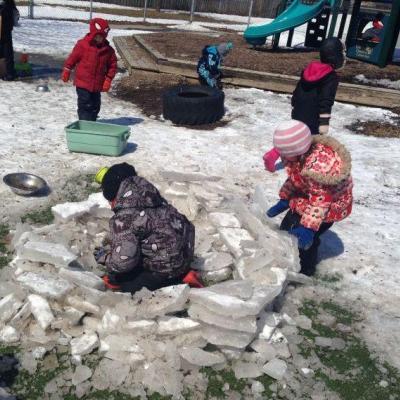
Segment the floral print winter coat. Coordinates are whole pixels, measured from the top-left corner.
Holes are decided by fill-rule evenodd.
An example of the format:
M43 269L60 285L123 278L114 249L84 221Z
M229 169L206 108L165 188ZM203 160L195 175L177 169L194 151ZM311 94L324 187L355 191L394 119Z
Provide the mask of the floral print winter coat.
M351 174L351 157L347 149L334 138L317 135L313 137L313 143L309 151L296 162L287 162L286 167L288 178L280 191L280 199L289 200L290 208L301 216L301 225L317 232L323 222L334 222L342 220L351 213L353 200L352 191L353 186Z

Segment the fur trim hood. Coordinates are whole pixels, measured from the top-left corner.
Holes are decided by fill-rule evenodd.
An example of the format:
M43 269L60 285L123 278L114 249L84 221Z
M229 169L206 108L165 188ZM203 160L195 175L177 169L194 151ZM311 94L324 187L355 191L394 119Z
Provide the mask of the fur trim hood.
M350 178L351 174L351 156L348 150L337 140L329 136L315 135L313 138L313 143L310 150L305 156L304 167L302 170L301 175L305 177L310 178L323 185L332 186L336 185Z

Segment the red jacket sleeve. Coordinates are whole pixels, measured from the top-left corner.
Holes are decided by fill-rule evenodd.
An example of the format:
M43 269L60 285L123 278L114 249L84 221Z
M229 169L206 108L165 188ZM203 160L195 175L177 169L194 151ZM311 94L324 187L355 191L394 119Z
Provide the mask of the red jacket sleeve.
M304 227L317 231L319 230L320 226L324 221L332 203L332 196L330 191L324 186L314 181L310 180L309 184L308 193L308 203L305 208L300 222Z
M81 41L78 41L76 45L74 47L72 52L67 59L64 64L64 68L66 68L70 70L74 69L77 63L81 60L83 51L83 47L81 43Z
M112 49L112 53L108 65L106 76L111 79L113 79L115 76L117 72L117 58L114 49L110 48Z
M296 191L294 186L290 179L287 179L281 188L279 194L280 199L285 200L289 200L292 198Z

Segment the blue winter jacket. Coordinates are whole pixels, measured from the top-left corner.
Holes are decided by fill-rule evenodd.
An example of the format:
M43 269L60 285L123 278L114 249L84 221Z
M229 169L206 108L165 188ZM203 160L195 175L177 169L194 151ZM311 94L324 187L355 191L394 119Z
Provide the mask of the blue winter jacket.
M202 52L202 55L198 62L197 71L200 77L204 79L210 87L217 87L217 82L220 77L221 73L220 68L221 68L222 58L218 51L216 46L205 46Z

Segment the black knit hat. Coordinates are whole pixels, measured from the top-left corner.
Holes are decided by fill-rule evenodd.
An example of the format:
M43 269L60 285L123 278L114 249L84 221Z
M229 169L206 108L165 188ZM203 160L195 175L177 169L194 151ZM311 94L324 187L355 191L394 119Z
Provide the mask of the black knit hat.
M343 42L339 38L334 37L324 40L320 48L320 59L322 63L331 65L334 69L338 69L344 66L345 60L345 54L344 56L345 48Z
M112 201L116 198L120 185L126 178L131 177L137 175L134 167L126 163L120 163L122 164L117 164L110 167L106 174L105 174L101 184L104 196L108 201Z

